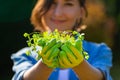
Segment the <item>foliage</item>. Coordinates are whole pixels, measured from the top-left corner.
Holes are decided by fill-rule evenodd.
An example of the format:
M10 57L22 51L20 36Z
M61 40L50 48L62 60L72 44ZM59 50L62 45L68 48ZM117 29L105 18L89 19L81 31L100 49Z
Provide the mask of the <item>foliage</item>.
M81 34L75 31L59 31L56 29L55 31L51 32L51 33L46 31L42 33L38 32L33 32L29 34L30 33L24 33L24 37L27 37L28 38L27 43L30 48L30 49L31 50L27 51L27 55L30 55L32 51L36 52L38 55L40 60L40 57L41 59L39 52L41 52L45 45L46 45L51 41L54 39L57 41L55 42L61 42L62 45L61 46L67 42L69 42L73 45L75 46L76 45L76 41L80 40L81 41L81 45L82 45L82 41L84 40L84 34L83 33ZM90 58L89 57L88 53L84 51L82 46L79 46L81 48L81 52L82 52L85 58L86 59Z

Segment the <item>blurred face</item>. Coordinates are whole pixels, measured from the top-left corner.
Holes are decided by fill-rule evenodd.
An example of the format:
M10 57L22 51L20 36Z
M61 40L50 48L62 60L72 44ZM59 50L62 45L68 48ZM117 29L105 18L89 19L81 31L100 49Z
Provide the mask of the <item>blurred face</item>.
M48 31L48 29L52 31L55 29L57 29L61 31L68 30L72 30L74 25L75 25L75 24L78 19L79 21L82 16L82 8L81 8L79 3L78 0L54 0L54 3L53 1L52 5L46 14L42 16L42 19L43 27L44 25L47 29Z

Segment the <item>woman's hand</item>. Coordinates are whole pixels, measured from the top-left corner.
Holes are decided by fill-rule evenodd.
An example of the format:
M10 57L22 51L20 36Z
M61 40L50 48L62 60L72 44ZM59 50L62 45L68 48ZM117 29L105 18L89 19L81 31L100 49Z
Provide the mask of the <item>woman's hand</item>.
M49 43L45 45L41 53L39 54L42 56L42 60L44 64L45 64L49 67L51 68L55 68L59 66L58 59L57 57L60 51L59 48L61 44L60 42L56 42L56 41L54 38L53 40L49 42Z
M84 59L82 53L80 53L80 51L73 45L69 42L65 43L67 44L62 45L61 49L63 50L61 51L60 52L59 56L58 60L59 58L60 67L63 68L72 68L80 64Z

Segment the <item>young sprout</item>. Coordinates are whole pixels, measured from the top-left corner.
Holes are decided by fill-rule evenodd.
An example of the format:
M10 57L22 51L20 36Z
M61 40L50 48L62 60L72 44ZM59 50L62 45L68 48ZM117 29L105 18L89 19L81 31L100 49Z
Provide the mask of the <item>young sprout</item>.
M65 42L70 42L71 44L75 46L76 44L76 40L77 42L79 40L81 43L81 45L76 45L81 48L80 50L82 50L79 52L83 52L83 54L86 60L87 59L89 58L88 52L87 54L83 49L82 44L83 39L84 41L84 33L82 33L80 34L79 32L75 31L61 31L61 32L56 29L54 31L50 33L46 31L46 32L41 33L37 32L33 32L29 34L30 33L24 33L24 37L28 38L27 43L30 48L31 46L30 50L31 48L31 51L36 51L36 52L40 58L41 58L40 54L37 52L39 52L43 49L39 50L38 51L38 46L40 46L42 48L47 44L49 44L47 43L53 39L56 39L56 42L61 42L63 44L67 43ZM28 50L27 55L30 55L30 51L29 52Z

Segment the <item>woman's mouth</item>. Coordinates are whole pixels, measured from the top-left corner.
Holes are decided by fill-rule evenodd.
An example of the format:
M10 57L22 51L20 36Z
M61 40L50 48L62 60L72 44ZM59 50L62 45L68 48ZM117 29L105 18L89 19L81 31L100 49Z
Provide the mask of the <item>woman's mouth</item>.
M65 20L61 20L55 19L51 19L53 23L58 24L62 24L66 21Z

